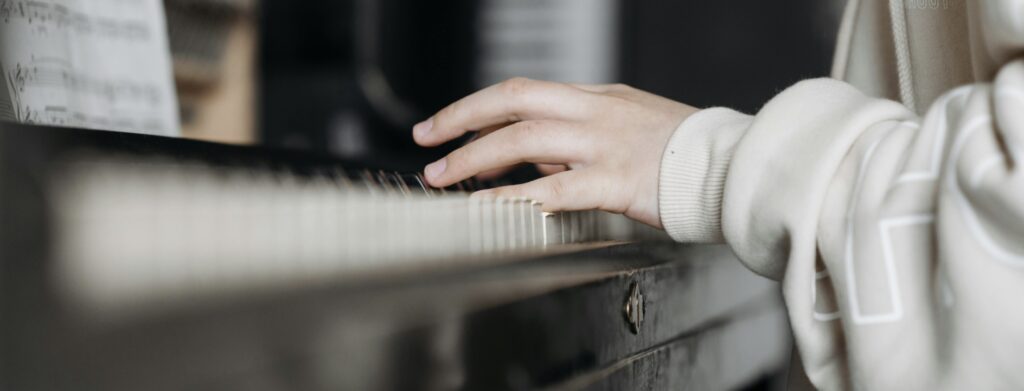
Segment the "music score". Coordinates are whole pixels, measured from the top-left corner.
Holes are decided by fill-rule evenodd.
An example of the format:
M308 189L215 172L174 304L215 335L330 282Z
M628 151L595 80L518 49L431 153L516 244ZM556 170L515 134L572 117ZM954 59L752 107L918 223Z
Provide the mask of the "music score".
M4 109L5 117L25 123L92 128L169 135L178 135L178 112L162 5L161 0L0 0L0 78L0 108Z
M136 20L120 20L113 18L91 16L81 12L77 12L60 3L35 0L0 0L0 21L7 24L19 19L41 33L68 31L78 34L92 34L110 38L143 41L148 40L151 36L150 28L143 22Z
M160 103L161 99L158 87L150 83L140 83L129 80L103 80L94 78L87 75L74 72L67 68L32 65L25 65L18 63L9 72L8 78L10 81L11 87L19 91L24 91L26 86L34 85L64 88L73 91L91 94L111 102L122 100L141 100L154 105Z

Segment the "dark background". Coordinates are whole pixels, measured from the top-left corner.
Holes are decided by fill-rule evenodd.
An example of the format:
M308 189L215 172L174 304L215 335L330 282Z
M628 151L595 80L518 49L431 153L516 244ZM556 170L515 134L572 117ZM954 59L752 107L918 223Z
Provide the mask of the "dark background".
M259 137L268 145L324 151L398 170L416 170L454 147L427 150L416 147L409 136L412 124L448 103L481 87L473 81L480 46L478 17L484 2L463 0L432 2L413 0L264 0L261 4L261 32L259 54L261 97L258 113ZM616 46L618 71L615 80L699 107L728 106L751 114L782 89L804 78L828 76L838 21L839 1L819 0L639 1L619 0L615 23L618 41L607 43ZM370 104L365 89L360 87L359 70L368 53L372 53L396 94L411 110L400 116ZM357 137L337 138L337 127L358 128ZM366 4L373 4L374 10L368 13ZM559 0L522 0L536 2Z

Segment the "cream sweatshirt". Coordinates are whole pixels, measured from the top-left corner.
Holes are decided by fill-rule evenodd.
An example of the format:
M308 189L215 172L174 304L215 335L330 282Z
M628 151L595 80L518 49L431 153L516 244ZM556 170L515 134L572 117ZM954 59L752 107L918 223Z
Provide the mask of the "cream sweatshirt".
M781 281L800 357L810 380L819 389L912 390L953 389L1024 389L1024 33L1024 0L849 0L840 35L832 78L803 81L778 94L753 117L720 107L703 110L685 120L674 133L664 153L660 174L659 200L663 225L674 239L685 242L727 242L750 270Z

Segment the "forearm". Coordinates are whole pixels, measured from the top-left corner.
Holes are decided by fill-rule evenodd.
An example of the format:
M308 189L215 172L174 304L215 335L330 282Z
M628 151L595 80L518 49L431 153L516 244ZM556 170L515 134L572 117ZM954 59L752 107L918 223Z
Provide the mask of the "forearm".
M993 85L981 84L959 88L937 99L922 120L895 102L866 97L849 86L833 80L805 81L781 93L754 117L716 109L695 114L677 130L663 159L660 200L666 229L678 240L724 239L747 266L760 274L782 280L791 322L809 376L821 389L848 388L853 382L874 390L903 386L915 389L974 384L984 378L992 388L1020 387L1024 380L1006 366L1020 361L1019 351L1006 346L1024 343L1024 334L1009 326L1024 320L1024 310L1012 298L1024 293L1024 245L1024 178L1019 167L1024 148L1024 60L1006 66ZM981 329L953 327L982 317ZM694 188L672 193L682 182ZM707 221L720 212L720 222Z

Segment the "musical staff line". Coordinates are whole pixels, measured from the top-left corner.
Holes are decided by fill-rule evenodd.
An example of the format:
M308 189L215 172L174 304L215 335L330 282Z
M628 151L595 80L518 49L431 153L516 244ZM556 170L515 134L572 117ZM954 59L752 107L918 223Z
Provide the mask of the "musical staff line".
M0 19L5 25L20 20L32 27L39 27L35 30L46 34L52 30L61 31L66 31L77 34L99 35L104 37L135 41L148 41L152 35L151 30L144 20L120 19L90 15L70 9L65 5L57 3L37 0L0 0Z
M4 38L0 50L0 57L4 63L0 74L9 103L3 102L1 114L18 122L168 135L178 135L178 111L174 88L170 56L163 24L163 6L159 0L0 0L0 35Z
M67 68L60 68L16 63L14 68L9 71L8 77L11 88L21 92L25 91L26 86L33 85L64 88L70 91L89 94L99 97L111 102L122 100L140 101L152 105L161 104L161 98L158 86L150 83L140 83L128 80L104 80L71 71Z

